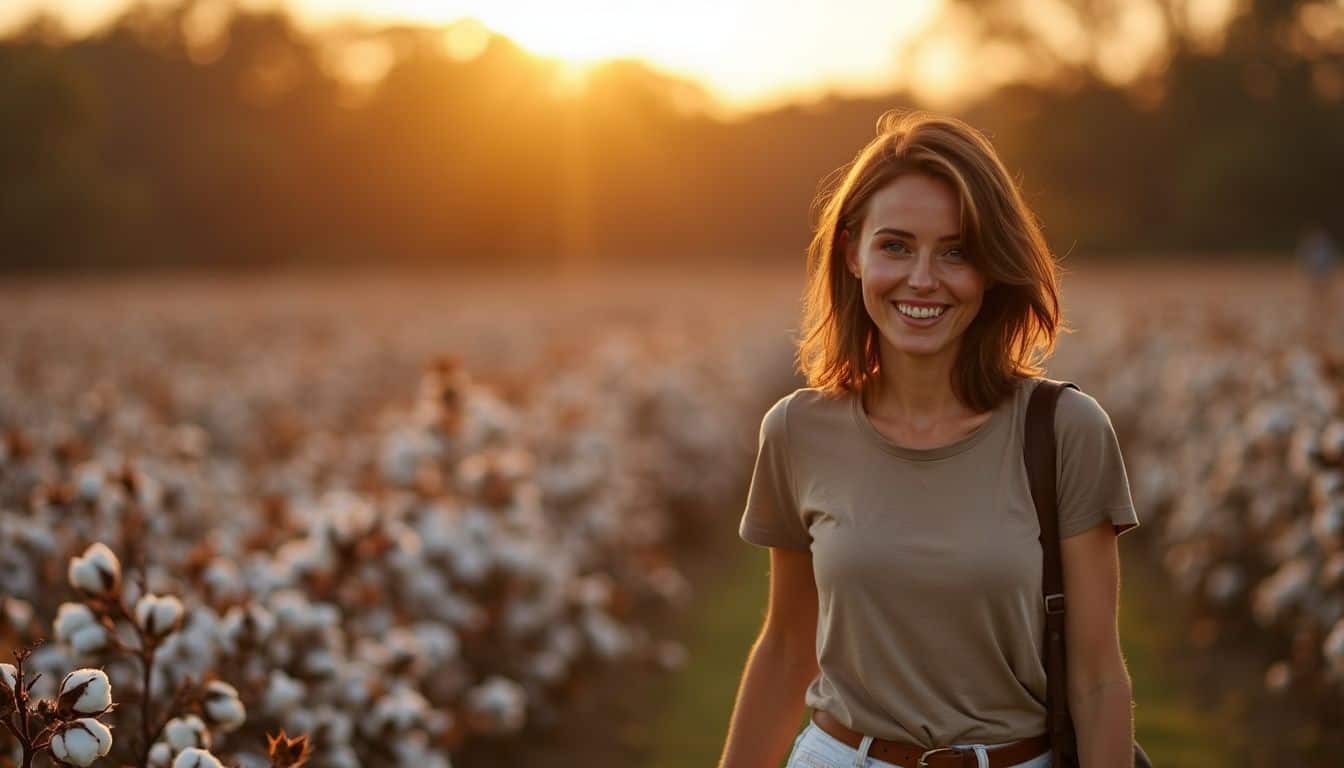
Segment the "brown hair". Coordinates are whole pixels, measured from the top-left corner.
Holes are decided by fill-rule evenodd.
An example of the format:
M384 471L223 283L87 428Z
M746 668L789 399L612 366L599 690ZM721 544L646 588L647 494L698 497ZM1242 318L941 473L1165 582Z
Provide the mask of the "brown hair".
M1044 370L1036 364L1052 352L1057 334L1073 330L1062 325L1058 297L1058 266L1045 241L1039 225L986 136L960 119L917 111L890 110L879 117L876 135L851 162L826 178L844 178L819 196L820 215L807 253L808 282L804 297L803 328L796 361L808 384L831 393L866 390L873 384L879 367L878 331L864 306L860 282L846 270L840 237L844 231L856 238L870 198L899 175L916 172L946 180L960 197L962 240L967 259L986 279L987 288L978 314L965 330L952 378L954 394L977 413L992 409L1012 391L1014 377L1041 375Z

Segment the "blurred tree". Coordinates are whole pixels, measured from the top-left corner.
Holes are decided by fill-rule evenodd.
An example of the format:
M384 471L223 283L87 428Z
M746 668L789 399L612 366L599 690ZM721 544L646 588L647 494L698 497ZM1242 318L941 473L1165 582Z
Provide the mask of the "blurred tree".
M300 30L285 12L234 7L231 0L139 1L94 34L76 40L42 16L0 43L0 267L171 264L244 265L347 260L489 264L571 268L656 260L762 260L801 265L814 197L869 136L882 110L919 103L911 93L821 101L726 121L710 117L711 99L702 88L629 59L584 68L529 54L505 38L463 22L444 28L350 23L316 33ZM1288 250L1304 220L1318 221L1344 238L1344 218L1333 185L1344 171L1344 14L1340 3L1308 0L1227 4L1230 16L1213 19L1186 0L985 0L950 0L944 20L905 51L912 61L954 38L970 85L985 89L955 111L988 132L1017 174L1057 251Z

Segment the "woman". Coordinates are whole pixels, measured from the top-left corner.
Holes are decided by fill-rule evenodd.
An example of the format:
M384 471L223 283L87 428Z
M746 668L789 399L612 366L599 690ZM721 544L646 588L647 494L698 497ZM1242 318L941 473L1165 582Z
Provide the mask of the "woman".
M960 119L891 111L826 200L809 253L809 283L799 361L809 385L775 402L761 421L759 452L739 532L743 540L770 548L770 589L766 621L748 661L731 721L722 768L775 768L783 758L805 707L812 718L794 740L788 766L1039 767L1051 764L1046 726L1040 531L1021 455L1025 406L1060 327L1056 267L1036 222L988 140ZM1066 388L1058 398L1056 421L1060 531L1066 595L1069 699L1083 768L1132 766L1131 687L1121 653L1116 622L1119 576L1116 536L1138 525L1118 444L1107 414L1090 395Z

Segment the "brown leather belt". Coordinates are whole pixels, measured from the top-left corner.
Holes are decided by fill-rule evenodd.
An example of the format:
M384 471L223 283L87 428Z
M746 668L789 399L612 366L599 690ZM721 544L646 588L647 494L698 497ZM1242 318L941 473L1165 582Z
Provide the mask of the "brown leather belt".
M873 738L867 756L908 768L978 768L975 750L971 748L942 747L931 749L913 743ZM1050 741L1047 733L986 749L989 768L1006 768L1035 758L1050 748ZM861 745L863 735L845 726L826 710L813 710L812 721L826 733L856 749Z

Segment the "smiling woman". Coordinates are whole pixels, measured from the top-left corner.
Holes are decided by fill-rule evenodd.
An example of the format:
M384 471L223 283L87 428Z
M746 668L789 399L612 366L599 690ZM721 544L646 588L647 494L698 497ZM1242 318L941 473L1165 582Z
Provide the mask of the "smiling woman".
M877 134L826 190L808 256L805 317L797 358L808 385L780 398L762 418L757 459L738 531L742 540L771 549L771 583L765 624L744 673L720 768L776 765L788 753L787 768L841 768L875 761L932 768L1068 768L1060 740L1047 733L1047 700L1058 713L1057 673L1047 699L1042 529L1023 462L1028 404L1051 391L1037 363L1051 351L1060 323L1055 260L1010 174L985 135L958 118L894 109L879 120ZM1088 395L1066 388L1053 415L1058 448L1058 532L1068 615L1068 708L1076 716L1078 750L1085 766L1130 765L1131 693L1115 623L1119 578L1116 537L1138 525L1115 433L1104 409ZM800 734L792 731L804 707L812 716Z

